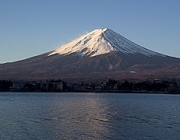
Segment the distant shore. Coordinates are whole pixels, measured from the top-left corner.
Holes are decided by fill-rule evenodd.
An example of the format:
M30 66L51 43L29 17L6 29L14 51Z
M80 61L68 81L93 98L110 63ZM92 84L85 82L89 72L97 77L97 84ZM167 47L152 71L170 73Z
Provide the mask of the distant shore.
M84 92L105 93L148 93L169 94L179 94L180 92L180 82L178 81L172 81L174 82L168 81L162 81L158 80L150 81L132 82L126 81L128 80L122 81L118 81L111 79L105 82L97 83L84 83L83 81L80 83L68 83L63 81L59 79L60 80L56 80L36 81L18 81L0 80L0 92Z

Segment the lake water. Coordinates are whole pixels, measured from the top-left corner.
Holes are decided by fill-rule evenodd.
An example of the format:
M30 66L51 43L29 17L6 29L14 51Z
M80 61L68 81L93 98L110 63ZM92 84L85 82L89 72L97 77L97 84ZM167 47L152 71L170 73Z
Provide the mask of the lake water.
M104 140L108 139L119 140L126 139L124 140L139 139L154 140L165 139L174 140L180 139L180 95L147 94L132 94L94 93L0 93L0 140L58 140L65 139L63 140L78 139L100 139Z

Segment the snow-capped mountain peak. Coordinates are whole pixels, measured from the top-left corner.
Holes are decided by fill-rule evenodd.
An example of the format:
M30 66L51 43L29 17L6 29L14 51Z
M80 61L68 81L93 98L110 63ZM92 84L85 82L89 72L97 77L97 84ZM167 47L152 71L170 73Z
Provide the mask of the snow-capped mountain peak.
M129 40L117 33L110 29L106 28L102 29L97 29L79 38L56 49L52 52L49 55L49 56L55 54L67 54L76 53L81 57L85 56L86 55L91 57L108 53L112 51L119 51L125 54L134 54L138 53L143 54L148 56L157 55L162 55L153 51L149 50L138 45Z

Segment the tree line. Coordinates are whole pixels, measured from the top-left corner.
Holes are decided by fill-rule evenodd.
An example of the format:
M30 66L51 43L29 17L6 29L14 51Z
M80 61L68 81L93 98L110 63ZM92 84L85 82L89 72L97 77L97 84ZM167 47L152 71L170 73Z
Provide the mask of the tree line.
M32 82L26 81L21 81L21 82L6 80L0 80L0 90L1 92L8 91L16 91L31 92L35 92L39 91L40 92L49 92L47 91L56 92L69 92L82 91L86 92L100 91L105 92L103 91L126 92L159 92L176 93L180 93L180 83L177 81L169 82L171 81L161 81L159 80L149 81L131 82L126 80L124 81L118 81L111 79L107 80L109 81L98 83L84 83L83 81L80 83L68 83L61 80L57 80L37 81L30 81Z

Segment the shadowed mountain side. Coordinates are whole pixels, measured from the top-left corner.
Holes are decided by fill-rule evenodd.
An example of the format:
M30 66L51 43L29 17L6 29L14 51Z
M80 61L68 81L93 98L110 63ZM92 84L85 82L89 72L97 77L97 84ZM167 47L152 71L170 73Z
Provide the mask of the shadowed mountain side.
M150 78L153 74L155 78L161 77L166 78L171 77L178 76L180 69L180 61L178 58L168 57L159 57L161 56L148 57L141 54L132 55L128 55L118 52L111 52L111 53L100 55L93 57L89 57L87 56L82 59L74 53L69 55L61 55L55 54L47 57L47 53L42 55L16 62L3 64L0 65L0 75L1 79L22 80L32 80L53 79L57 79L59 78L70 81L71 80L82 80L87 81L87 80L91 81L101 79L106 79L110 78L117 79L143 79Z

